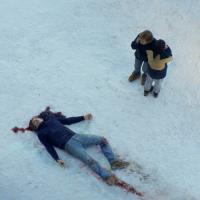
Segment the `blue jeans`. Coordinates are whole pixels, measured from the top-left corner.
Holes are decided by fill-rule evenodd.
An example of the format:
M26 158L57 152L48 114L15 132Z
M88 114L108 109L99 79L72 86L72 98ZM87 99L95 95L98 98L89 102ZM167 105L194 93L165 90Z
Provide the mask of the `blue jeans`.
M75 134L66 144L65 146L65 150L73 156L81 160L103 179L106 179L112 175L112 173L108 170L100 166L101 165L86 152L86 148L93 145L99 145L103 153L107 159L110 164L114 161L118 159L117 158L114 154L109 144L105 138L100 136L90 135L79 134Z
M135 70L134 69L135 73L141 74L139 73L141 73L141 69L142 67L142 71L146 74L147 73L148 65L147 61L140 60L136 58L135 59L135 66L134 64Z

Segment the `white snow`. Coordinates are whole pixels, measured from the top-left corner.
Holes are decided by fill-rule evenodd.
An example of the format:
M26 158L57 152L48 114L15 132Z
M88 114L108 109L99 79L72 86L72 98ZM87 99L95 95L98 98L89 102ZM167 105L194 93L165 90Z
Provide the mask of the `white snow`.
M80 162L62 151L58 150L60 157L64 159L68 166L64 169L60 168L51 158L33 133L14 135L10 129L16 125L26 127L30 118L41 111L49 104L55 111L62 111L68 116L81 115L90 112L96 117L90 122L83 122L70 127L77 132L102 135L108 138L116 153L143 166L145 173L150 173L150 180L140 182L138 174L129 174L123 171L117 172L118 176L127 181L146 193L145 199L168 200L200 200L200 138L199 134L200 126L198 121L200 117L199 107L200 97L199 89L200 81L199 49L200 43L200 23L199 19L200 7L200 1L196 0L153 0L149 1L141 0L108 0L102 1L82 0L1 0L0 13L0 84L0 128L0 200L62 200L66 199L75 200L83 199L88 200L126 200L139 198L131 194L127 194L118 188L110 187L100 181ZM143 29L150 29L156 37L165 39L171 48L175 59L169 66L168 74L165 80L159 98L155 99L151 96L144 98L143 89L139 82L129 83L127 79L133 69L134 53L130 47L131 42ZM89 151L106 167L110 167L103 156L95 148Z

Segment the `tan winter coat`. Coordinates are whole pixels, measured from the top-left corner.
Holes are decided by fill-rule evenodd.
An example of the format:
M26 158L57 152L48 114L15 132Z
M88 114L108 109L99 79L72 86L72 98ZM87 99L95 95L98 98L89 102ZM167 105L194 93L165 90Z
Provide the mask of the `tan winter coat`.
M166 64L174 59L173 58L172 56L171 56L167 58L161 59L160 56L161 55L157 55L154 59L153 55L153 51L151 50L146 50L147 55L148 59L148 62L151 68L155 70L163 70L165 68L165 64Z

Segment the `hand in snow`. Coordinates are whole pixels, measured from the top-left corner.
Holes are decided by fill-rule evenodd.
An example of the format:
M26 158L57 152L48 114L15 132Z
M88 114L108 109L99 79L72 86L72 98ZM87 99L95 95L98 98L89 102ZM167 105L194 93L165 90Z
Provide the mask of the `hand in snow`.
M61 167L65 167L65 162L62 160L57 160L57 161Z
M84 116L85 121L86 120L91 120L93 117L91 113L87 114Z

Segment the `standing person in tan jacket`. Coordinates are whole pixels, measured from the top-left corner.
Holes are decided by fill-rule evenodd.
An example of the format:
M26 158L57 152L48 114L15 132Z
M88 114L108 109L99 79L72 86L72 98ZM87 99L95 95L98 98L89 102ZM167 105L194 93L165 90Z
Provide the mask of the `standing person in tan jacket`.
M144 86L144 96L147 96L152 90L153 92L154 97L157 97L160 91L161 85L162 80L166 77L167 71L167 63L168 63L173 60L172 55L172 53L170 47L167 45L166 44L164 40L160 39L156 41L156 46L154 51L150 50L146 50L148 61L147 79ZM152 86L153 84L154 81L154 86Z

